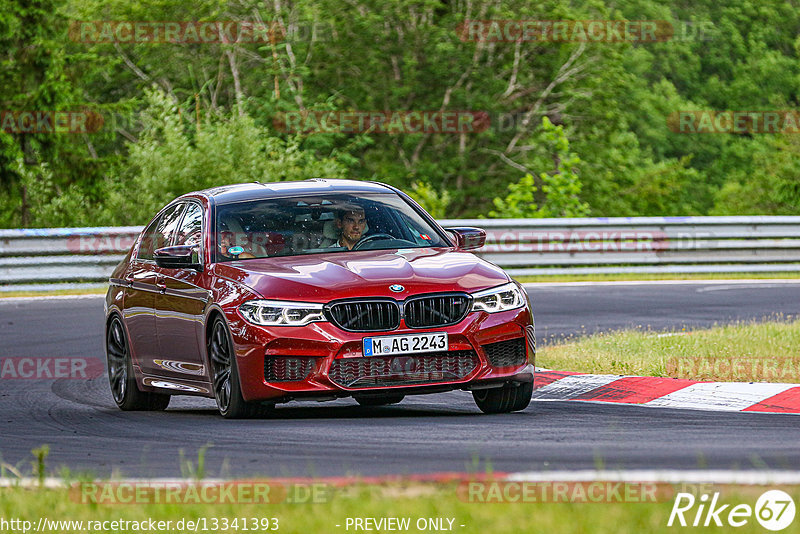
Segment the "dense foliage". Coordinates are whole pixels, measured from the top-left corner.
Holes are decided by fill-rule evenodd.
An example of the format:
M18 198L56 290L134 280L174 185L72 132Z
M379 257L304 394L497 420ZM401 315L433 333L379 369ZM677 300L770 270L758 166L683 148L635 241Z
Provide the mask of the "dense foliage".
M253 2L248 0L179 2L160 0L0 0L0 112L78 110L103 114L102 128L86 133L0 131L0 227L141 224L159 206L185 191L238 181L272 181L318 177L349 177L387 182L411 192L438 217L513 217L743 214L793 214L800 208L800 139L790 133L690 134L669 128L669 117L682 110L790 110L797 107L800 84L800 12L791 1L763 0L712 1L590 0L580 2L509 0L328 0ZM466 20L668 20L675 33L662 42L497 42L468 40L459 28ZM487 113L489 125L476 131L403 133L359 132L316 133L287 131L279 125L282 114L311 111L478 111ZM85 37L78 21L190 21L258 21L281 30L254 42L109 42Z

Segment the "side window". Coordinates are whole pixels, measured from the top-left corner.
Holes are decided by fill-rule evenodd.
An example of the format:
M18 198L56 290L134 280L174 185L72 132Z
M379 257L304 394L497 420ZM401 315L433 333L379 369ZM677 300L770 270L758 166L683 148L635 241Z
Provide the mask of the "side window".
M185 203L181 203L170 208L164 213L156 230L154 238L155 239L154 250L171 245L183 212L185 207Z
M189 202L185 214L178 230L175 245L194 245L201 246L202 238L202 224L203 214L201 206L193 202ZM199 260L199 251L197 256L195 256L195 260Z
M154 249L156 229L161 219L159 216L144 230L137 254L137 259L142 260L154 260Z
M202 218L202 208L197 204L192 202L188 204L187 209L179 228L175 245L199 245L201 242Z

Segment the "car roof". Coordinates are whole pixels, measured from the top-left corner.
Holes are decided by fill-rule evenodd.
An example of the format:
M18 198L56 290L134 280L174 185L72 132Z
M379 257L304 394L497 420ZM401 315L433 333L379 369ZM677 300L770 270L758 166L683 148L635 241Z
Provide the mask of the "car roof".
M301 196L325 193L387 193L394 192L393 188L380 183L343 179L312 179L303 181L272 182L268 183L255 182L227 185L196 192L210 198L217 204L224 204L248 200L253 200L282 197L296 195Z

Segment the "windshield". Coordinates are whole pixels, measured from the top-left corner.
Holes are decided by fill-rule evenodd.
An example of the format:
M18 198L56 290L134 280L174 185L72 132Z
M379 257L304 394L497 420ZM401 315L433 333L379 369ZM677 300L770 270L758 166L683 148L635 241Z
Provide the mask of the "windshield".
M337 194L302 197L264 199L219 206L216 212L216 262L248 259L324 253L345 253L362 250L438 247L450 246L425 219L398 195L392 193L355 195Z

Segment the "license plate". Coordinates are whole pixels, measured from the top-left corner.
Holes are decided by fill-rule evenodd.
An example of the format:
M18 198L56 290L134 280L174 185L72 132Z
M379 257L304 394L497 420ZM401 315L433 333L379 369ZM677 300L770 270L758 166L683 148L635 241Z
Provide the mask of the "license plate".
M392 336L371 337L363 338L363 356L369 356L408 354L443 351L448 351L448 334L445 332L434 332L436 333L412 334Z

